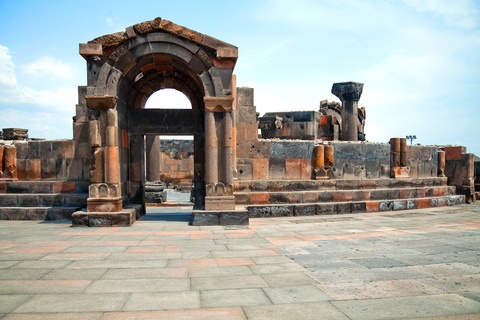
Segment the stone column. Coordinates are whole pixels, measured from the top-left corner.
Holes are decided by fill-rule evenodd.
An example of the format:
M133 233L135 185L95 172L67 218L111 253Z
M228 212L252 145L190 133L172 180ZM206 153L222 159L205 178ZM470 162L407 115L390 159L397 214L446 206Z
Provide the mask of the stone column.
M11 145L5 145L4 148L4 152L3 161L4 165L3 178L15 180L17 179L17 160L16 147Z
M313 148L314 162L314 166L313 171L314 175L314 179L318 180L325 179L331 179L331 167L333 164L333 146L325 145L318 145Z
M407 149L406 138L391 138L389 142L391 145L391 178L409 178L409 173L407 167L406 168L407 162Z
M363 83L353 82L344 82L342 83L334 83L332 89L332 93L338 97L342 102L342 140L347 141L358 141L358 130L357 126L358 110L358 102L361 96L363 89Z
M233 180L232 149L233 142L232 135L232 127L233 123L232 110L233 98L227 97L205 97L205 179L206 187L205 210L235 210L235 199L233 195Z
M118 212L122 210L122 201L120 183L120 174L117 119L115 108L118 97L114 96L85 96L86 104L89 110L90 115L89 120L89 139L91 150L90 181L89 192L89 197L87 200L87 212Z
M156 135L147 135L146 138L146 180L150 182L159 181L160 177L160 137Z
M438 165L437 176L440 177L445 177L445 151L438 151Z

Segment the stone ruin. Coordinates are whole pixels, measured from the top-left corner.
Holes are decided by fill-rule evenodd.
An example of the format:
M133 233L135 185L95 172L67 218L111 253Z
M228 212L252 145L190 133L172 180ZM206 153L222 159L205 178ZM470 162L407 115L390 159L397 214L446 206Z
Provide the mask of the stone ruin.
M333 83L332 92L342 103L321 100L319 111L270 112L261 117L256 114L253 88L236 87L236 77L233 72L238 56L238 47L162 19L158 18L129 27L124 31L99 37L78 47L87 65L87 85L79 87L73 126L73 140L31 141L2 141L0 145L0 219L21 220L47 220L70 219L75 227L130 226L145 213L145 204L158 197L162 183L192 186L194 203L192 225L213 225L248 224L250 217L293 216L391 211L453 205L476 201L480 168L463 146L408 146L405 138L393 138L384 144L365 141L365 108L357 108L364 84L356 82ZM173 88L185 94L191 102L192 109L145 109L145 102L154 92L166 88ZM193 135L192 151L161 151L158 136Z

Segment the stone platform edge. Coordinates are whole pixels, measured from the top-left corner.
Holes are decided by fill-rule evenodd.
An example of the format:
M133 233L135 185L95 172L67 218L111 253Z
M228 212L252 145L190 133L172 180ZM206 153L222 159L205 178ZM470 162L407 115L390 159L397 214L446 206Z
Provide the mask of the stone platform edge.
M72 227L119 227L132 226L136 221L140 217L145 214L142 210L143 206L141 205L130 205L118 212L94 212L78 211L72 214Z
M234 210L214 210L210 211L200 210L192 210L192 226L201 226L224 225L249 225L249 213L246 208L242 207Z

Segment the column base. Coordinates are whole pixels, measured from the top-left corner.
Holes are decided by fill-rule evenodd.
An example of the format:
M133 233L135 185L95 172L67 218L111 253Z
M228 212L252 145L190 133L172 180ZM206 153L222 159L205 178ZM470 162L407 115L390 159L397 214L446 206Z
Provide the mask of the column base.
M409 175L407 167L391 167L391 178L397 178L395 179L404 178L409 178Z
M206 196L205 199L205 209L206 211L211 210L235 210L235 197L233 196Z
M122 198L120 197L116 197L114 198L88 198L87 201L87 211L90 212L118 212L122 210Z
M316 167L313 172L314 174L314 178L315 180L330 179L331 177L332 170L331 167Z

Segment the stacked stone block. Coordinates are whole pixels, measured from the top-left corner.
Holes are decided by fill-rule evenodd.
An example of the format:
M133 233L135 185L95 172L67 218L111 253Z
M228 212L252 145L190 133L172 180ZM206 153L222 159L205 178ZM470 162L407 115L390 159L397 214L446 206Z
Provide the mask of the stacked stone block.
M167 140L162 139L160 142L160 179L165 182L169 186L173 186L180 189L186 190L191 187L194 176L194 161L193 140Z
M41 180L48 181L85 181L89 179L88 160L83 158L77 158L75 155L75 141L69 140L44 140L40 141L18 141L14 142L16 153L17 175L18 180L25 181L37 181Z
M6 179L17 180L17 162L16 147L11 145L0 145L0 179L4 180Z
M458 194L465 195L467 203L472 203L476 202L474 175L474 155L470 153L466 153L466 148L459 146L452 147L445 147L445 174L448 179L448 184L451 185L456 186Z

